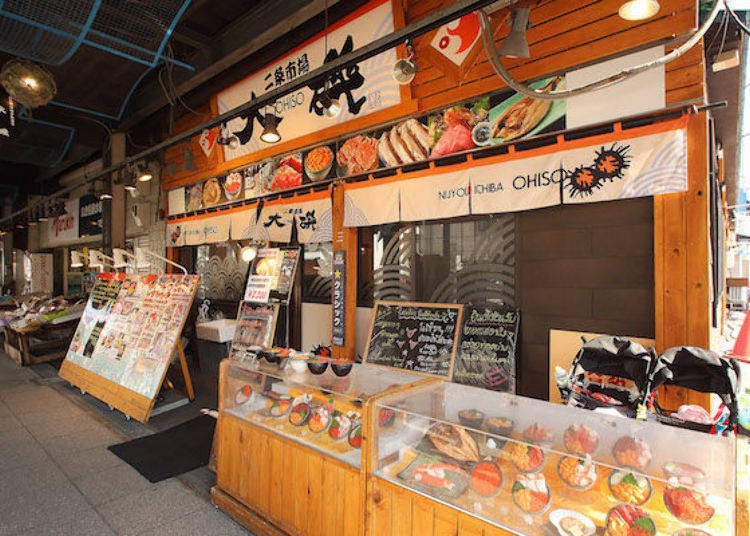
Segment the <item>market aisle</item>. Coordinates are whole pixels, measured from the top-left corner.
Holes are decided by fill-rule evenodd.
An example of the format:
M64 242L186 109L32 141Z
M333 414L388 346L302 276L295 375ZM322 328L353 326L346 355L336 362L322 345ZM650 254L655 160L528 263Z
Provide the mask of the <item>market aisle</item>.
M31 370L19 368L5 355L0 352L0 536L27 535L127 535L150 534L190 536L229 536L250 534L175 477L153 485L107 450L107 446L126 439L94 414L49 386Z

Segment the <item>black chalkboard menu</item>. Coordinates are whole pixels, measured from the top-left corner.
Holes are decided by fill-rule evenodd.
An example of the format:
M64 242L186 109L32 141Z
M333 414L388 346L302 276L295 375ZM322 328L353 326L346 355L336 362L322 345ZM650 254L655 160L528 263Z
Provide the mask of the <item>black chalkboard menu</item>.
M453 363L462 315L463 305L452 304L376 301L370 333L367 352L364 359L366 363L386 366L448 378L452 375Z
M454 382L497 391L515 392L515 379L516 349L520 318L519 311L510 307L496 306L465 306L462 329L454 366L453 377Z

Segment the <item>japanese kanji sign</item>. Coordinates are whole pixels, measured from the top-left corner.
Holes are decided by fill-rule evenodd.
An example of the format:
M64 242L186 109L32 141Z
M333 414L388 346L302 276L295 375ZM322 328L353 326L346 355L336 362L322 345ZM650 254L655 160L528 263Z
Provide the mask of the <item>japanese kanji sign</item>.
M238 136L241 145L235 149L223 146L226 161L255 152L266 145L259 140L264 113L273 113L278 119L278 130L283 140L289 140L399 104L401 100L399 87L390 74L396 55L394 50L390 50L356 65L349 65L331 75L327 81L319 81L281 98L265 109L253 110L227 124L226 130ZM324 38L322 34L257 72L219 93L217 97L219 112L223 113L301 76L394 31L392 6L390 0L373 0L356 12L354 16L331 28L328 33L326 51ZM337 118L324 117L321 99L326 87L331 98L339 99L343 109Z

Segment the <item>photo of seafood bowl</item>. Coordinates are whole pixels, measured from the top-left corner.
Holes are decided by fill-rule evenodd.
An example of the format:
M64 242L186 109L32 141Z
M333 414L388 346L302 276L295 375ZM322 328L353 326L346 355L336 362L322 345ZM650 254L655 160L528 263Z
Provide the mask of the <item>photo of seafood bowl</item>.
M312 150L305 156L304 165L305 171L308 177L313 181L317 181L325 179L328 175L331 169L333 162L333 152L328 146L321 146Z

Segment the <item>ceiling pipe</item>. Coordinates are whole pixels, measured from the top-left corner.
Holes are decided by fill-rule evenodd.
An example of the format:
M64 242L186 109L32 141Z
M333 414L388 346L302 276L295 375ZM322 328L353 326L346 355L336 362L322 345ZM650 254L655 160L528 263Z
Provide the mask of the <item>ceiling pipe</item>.
M204 129L209 129L229 121L254 109L261 109L283 96L320 81L348 65L359 63L404 43L407 39L411 39L455 20L467 14L489 5L493 3L493 10L503 9L516 3L520 0L457 0L447 7L395 31L360 48L325 64L283 86L274 89L257 98L173 136L153 146L114 165L110 166L91 176L86 180L53 193L49 197L62 197L84 184L115 172L137 161L146 159L185 140L201 134ZM38 202L13 213L9 216L0 220L0 225L7 223L13 219L26 213L33 207L43 202Z

